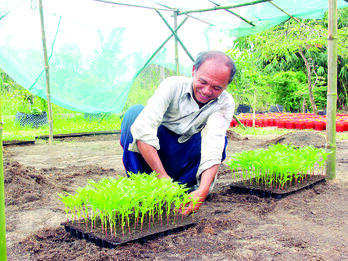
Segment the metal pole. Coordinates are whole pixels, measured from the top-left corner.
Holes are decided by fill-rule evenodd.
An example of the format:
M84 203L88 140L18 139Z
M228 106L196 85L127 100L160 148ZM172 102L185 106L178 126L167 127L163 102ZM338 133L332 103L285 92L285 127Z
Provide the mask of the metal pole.
M50 91L49 72L48 58L47 55L46 39L45 35L44 22L43 13L42 0L39 0L40 21L41 23L42 40L44 57L45 66L46 86L46 94L48 107L49 125L49 144L52 144L53 140L53 130L52 111L51 102Z
M2 138L3 126L1 110L1 95L0 97L0 260L4 260L5 261L7 260L6 241L6 228L5 207L5 195L4 182L3 161L3 143ZM2 74L1 72L1 77L0 82L1 80L0 88L2 88Z
M337 0L329 0L328 7L328 80L327 103L327 117L326 146L326 151L331 152L328 157L326 167L326 174L329 179L334 179L336 175L336 117L337 95Z
M176 71L176 75L179 75L180 71L179 73L179 62L178 45L178 41L176 37L174 37L175 45L175 55ZM178 30L177 29L177 11L174 11L174 31Z

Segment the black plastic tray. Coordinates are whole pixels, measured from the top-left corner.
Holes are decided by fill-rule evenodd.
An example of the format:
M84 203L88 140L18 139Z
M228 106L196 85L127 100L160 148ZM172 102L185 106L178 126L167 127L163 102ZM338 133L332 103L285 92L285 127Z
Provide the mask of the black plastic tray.
M228 186L230 187L232 193L245 194L249 194L258 196L262 198L268 197L268 198L272 197L273 198L280 199L295 193L304 189L309 189L320 183L325 182L326 180L324 176L317 176L319 177L315 180L306 184L300 185L287 190L288 191L281 191L277 190L275 191L268 189L258 188L252 187L249 185L245 185L238 183L229 184Z
M151 240L169 235L183 231L195 225L194 221L193 223L190 223L169 229L165 229L162 231L157 232L133 239L116 243L111 241L104 238L99 237L93 233L87 233L80 229L78 229L65 223L61 224L64 226L66 232L70 232L71 236L79 239L84 239L91 243L93 243L100 247L106 248L113 249L121 245L132 243L138 243L143 244L150 240Z

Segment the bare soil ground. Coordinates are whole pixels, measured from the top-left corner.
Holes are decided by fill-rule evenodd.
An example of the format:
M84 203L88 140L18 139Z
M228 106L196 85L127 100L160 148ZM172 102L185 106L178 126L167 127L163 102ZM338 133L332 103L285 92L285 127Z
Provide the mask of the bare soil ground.
M44 141L38 144L25 146L8 146L4 148L4 158L6 202L6 217L8 260L139 260L143 259L158 260L348 260L348 141L337 141L337 178L318 185L312 189L304 190L279 200L248 195L233 194L226 185L231 182L232 176L226 165L221 164L218 181L211 196L196 214L198 221L196 225L185 231L150 241L145 244L129 244L112 250L98 247L84 240L79 240L71 237L60 224L65 221L64 205L59 201L56 193L64 191L72 192L79 186L85 186L88 179L98 180L103 177L125 175L122 162L122 150L119 144L118 135L93 136L60 141L48 146ZM267 143L277 136L256 136L241 137L229 134L228 156L235 152L259 148L265 148ZM306 145L312 142L306 138ZM301 139L292 137L297 142ZM314 137L312 143L318 142Z

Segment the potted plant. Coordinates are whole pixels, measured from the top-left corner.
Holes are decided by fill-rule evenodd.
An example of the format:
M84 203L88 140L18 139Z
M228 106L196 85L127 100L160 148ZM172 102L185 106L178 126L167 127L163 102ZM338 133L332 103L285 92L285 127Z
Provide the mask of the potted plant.
M20 122L18 123L22 126L30 126L33 128L37 128L48 123L47 114L47 103L45 100L38 96L34 96L33 94L27 93L22 94L23 102L15 116L15 121Z

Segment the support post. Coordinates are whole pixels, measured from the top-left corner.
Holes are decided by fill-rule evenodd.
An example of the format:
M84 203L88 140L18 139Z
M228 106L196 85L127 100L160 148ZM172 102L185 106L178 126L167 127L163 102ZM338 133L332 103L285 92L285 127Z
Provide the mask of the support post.
M6 228L5 207L5 193L4 182L3 161L3 142L2 140L3 126L1 108L2 103L1 100L1 95L0 97L0 260L4 260L5 261L7 260L6 239ZM0 88L2 88L2 74L1 72L1 77L0 82L1 80Z
M176 71L176 75L179 75L180 71L179 70L179 62L178 45L178 41L176 37L174 38L175 44L175 55ZM178 31L177 30L177 11L174 11L174 32Z
M156 50L151 56L145 63L142 68L138 71L134 78L135 79L146 67L156 55L170 39L174 34L172 33ZM177 28L175 32L177 32L181 26L185 23L188 18L187 16L180 24Z
M49 69L47 52L46 41L44 25L43 9L42 4L42 0L39 0L39 4L40 20L41 24L42 40L44 59L45 67L46 88L46 95L48 107L49 125L49 144L52 144L53 140L53 127L52 112L51 101L50 88L49 73Z
M328 7L328 80L327 103L327 117L326 146L326 150L330 153L327 159L326 166L326 176L330 179L334 179L336 176L336 117L337 95L337 0L329 0Z
M172 33L175 37L178 42L179 42L183 49L189 57L191 60L192 61L196 60L193 57L189 52L181 40L176 33L171 27L169 24L160 12L156 9L155 10L162 19Z

